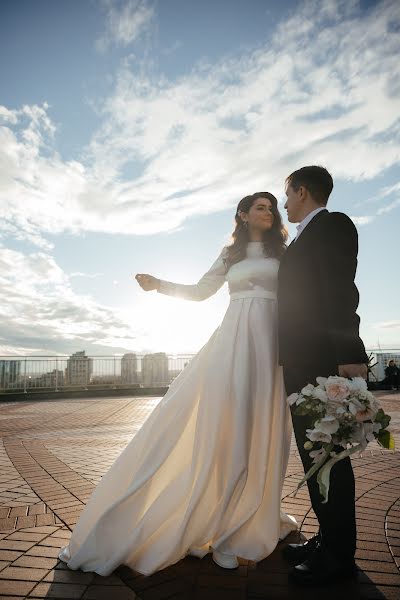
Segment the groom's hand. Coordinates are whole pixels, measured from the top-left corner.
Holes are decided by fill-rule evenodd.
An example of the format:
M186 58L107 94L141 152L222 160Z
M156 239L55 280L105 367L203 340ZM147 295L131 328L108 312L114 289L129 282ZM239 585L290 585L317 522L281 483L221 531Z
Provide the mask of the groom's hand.
M338 370L339 376L347 378L360 377L367 379L367 364L347 364L345 365L339 365Z

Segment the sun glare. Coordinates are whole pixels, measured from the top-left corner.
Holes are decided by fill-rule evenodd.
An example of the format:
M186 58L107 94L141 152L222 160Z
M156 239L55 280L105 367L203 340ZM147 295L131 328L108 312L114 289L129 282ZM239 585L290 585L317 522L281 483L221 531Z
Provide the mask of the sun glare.
M155 351L162 351L175 354L195 353L203 346L220 323L226 308L227 301L223 294L204 302L193 302L169 297L154 293L147 293L138 297L135 303L134 315L130 318L133 330L137 332L135 343L137 350Z

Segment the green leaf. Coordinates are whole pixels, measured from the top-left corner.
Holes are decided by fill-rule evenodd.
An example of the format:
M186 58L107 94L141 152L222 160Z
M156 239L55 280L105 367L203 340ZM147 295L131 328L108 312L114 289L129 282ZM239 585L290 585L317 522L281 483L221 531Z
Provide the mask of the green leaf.
M384 448L392 450L395 449L395 444L393 436L389 431L385 430L381 430L378 434L378 441Z
M382 425L382 429L386 429L388 426L391 420L391 416L386 414L383 410L384 409L380 408L377 413L375 417L375 421L380 423Z
M331 457L322 467L319 472L317 476L317 481L319 486L319 490L324 499L321 504L327 503L328 499L330 483L330 473L333 466L342 459L352 455L353 454L364 450L368 442L363 441L361 443L351 447Z
M333 448L333 443L329 443L331 444L326 445L324 449L326 453L322 455L317 463L313 464L313 466L309 469L300 482L297 487L294 493L295 497L297 492L306 482L306 481L316 473L327 459L329 457L330 453Z
M297 406L295 410L295 414L303 416L306 415L310 415L310 409L307 407L303 405L306 403L303 403L298 406Z

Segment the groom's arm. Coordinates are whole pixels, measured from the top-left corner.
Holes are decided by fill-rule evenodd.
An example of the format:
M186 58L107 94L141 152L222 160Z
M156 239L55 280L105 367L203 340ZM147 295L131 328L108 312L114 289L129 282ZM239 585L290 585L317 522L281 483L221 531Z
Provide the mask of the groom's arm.
M319 261L322 302L322 309L328 329L328 333L335 355L336 362L340 367L341 375L349 377L359 375L364 376L365 364L368 360L363 343L359 336L359 318L356 312L359 301L359 294L354 282L357 265L358 241L357 231L351 219L342 213L330 213L324 221L321 231Z

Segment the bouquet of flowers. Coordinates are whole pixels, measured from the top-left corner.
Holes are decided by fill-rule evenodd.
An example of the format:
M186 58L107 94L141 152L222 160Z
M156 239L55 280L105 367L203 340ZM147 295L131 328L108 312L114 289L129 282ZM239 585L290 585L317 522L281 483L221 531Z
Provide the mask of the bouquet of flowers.
M313 419L314 425L312 429L307 429L306 435L308 440L304 445L305 449L310 451L310 456L313 460L313 465L299 484L295 493L303 486L308 479L318 471L317 479L320 492L324 499L324 504L328 500L330 476L331 470L335 463L352 454L363 451L369 442L375 439L385 448L394 450L394 442L392 434L387 430L391 417L384 412L379 403L372 393L368 391L366 382L362 377L356 377L350 380L339 376L331 376L327 378L318 377L316 386L308 384L298 393L291 394L288 398L288 402L293 408L295 414L309 416Z

